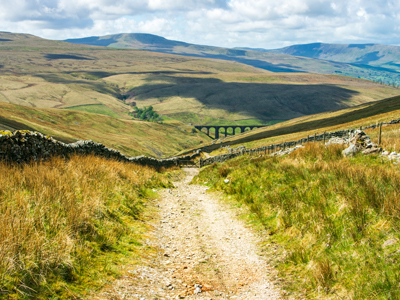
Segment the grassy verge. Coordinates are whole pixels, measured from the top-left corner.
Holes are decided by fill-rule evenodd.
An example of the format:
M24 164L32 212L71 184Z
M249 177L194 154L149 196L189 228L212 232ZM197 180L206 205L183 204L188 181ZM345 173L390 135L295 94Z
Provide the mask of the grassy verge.
M203 169L194 182L208 182L214 189L222 191L239 206L244 205L249 208L251 218L262 227L266 240L265 250L274 258L272 262L280 272L285 288L290 294L313 299L327 298L338 299L400 299L399 283L400 273L398 266L400 255L399 247L400 177L398 166L373 156L368 157L358 156L348 159L341 156L341 146L334 146L326 148L320 144L310 144L304 149L293 152L290 156L279 158L270 158L264 157L251 159L243 157L221 164L215 164ZM229 183L223 182L228 177Z
M107 160L91 156L80 157L76 156L67 161L57 157L47 162L18 166L0 165L0 179L2 183L0 190L0 298L15 299L33 298L38 299L47 299L84 298L95 289L99 288L120 274L119 265L127 261L131 264L140 262L140 256L148 250L141 242L147 229L143 219L146 202L156 195L151 189L170 186L167 177L150 168Z

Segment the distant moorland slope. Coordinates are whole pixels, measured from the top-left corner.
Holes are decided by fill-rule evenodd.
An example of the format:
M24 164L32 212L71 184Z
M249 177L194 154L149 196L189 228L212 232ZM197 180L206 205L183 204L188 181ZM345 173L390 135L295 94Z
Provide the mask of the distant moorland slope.
M99 143L103 143L107 147L115 149L128 156L137 156L142 155L151 156L159 158L171 156L180 151L189 147L197 146L210 140L205 134L192 131L191 127L181 123L171 124L162 124L132 120L127 120L91 113L68 110L36 108L28 107L12 104L0 103L0 130L34 130L53 137L59 140L67 143L74 142L78 140L92 140Z
M316 43L304 45L297 45L275 50L257 49L238 47L233 49L192 44L170 40L152 34L127 33L65 40L71 43L102 46L139 49L184 55L221 59L243 63L259 68L274 72L301 72L327 74L339 74L352 77L384 82L388 84L400 85L400 76L398 72L400 65L400 47L368 44L355 44L345 45Z
M400 94L399 90L388 86L364 80L335 75L326 75L303 73L275 73L240 63L230 61L177 55L138 50L88 45L80 45L64 42L47 40L26 34L0 33L0 102L40 108L53 108L95 113L115 118L132 119L130 113L135 105L141 108L152 105L157 113L161 114L166 124L174 124L178 121L194 124L228 125L272 124L293 118L339 109L383 99ZM160 39L142 41L158 45ZM282 54L270 54L277 57Z

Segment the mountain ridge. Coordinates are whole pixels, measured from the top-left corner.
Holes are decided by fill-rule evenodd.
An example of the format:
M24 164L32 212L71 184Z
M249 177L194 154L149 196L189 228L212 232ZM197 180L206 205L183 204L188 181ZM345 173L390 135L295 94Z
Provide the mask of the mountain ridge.
M291 46L279 49L248 48L244 47L227 48L192 44L167 39L156 35L140 33L126 33L120 34L65 40L67 42L90 45L95 45L111 47L139 49L179 55L220 59L242 63L273 72L294 72L329 74L338 74L380 82L393 85L400 85L400 47L375 44L337 44L315 43ZM304 58L309 59L304 62Z

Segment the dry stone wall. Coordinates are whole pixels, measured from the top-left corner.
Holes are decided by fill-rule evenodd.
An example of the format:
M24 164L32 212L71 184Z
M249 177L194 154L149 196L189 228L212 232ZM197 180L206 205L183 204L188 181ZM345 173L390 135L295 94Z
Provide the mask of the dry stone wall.
M266 154L273 153L277 152L278 149L283 150L282 154L285 149L293 149L297 146L307 142L326 141L330 140L333 138L349 138L355 135L358 129L349 129L345 130L323 133L324 134L313 135L300 139L296 141L290 141L282 143L270 145L252 149L247 149L246 150L244 146L240 146L235 150L228 148L230 152L229 154L224 154L208 158L204 160L200 159L200 167L212 164L218 162L223 162L241 155L248 154L253 154L262 153ZM389 122L383 122L382 125L391 125L400 124L400 119L396 119ZM378 124L375 124L364 127L359 128L361 129L374 129L378 127Z
M150 157L143 156L133 157L128 157L122 154L117 150L108 148L102 144L91 141L79 141L69 144L63 143L52 138L44 135L38 132L24 131L16 131L14 132L0 132L0 160L15 163L26 163L32 161L38 161L45 160L53 156L59 156L67 158L71 155L76 154L81 154L83 155L92 154L110 159L157 167L168 167L178 165L183 161L189 161L199 156L200 150L193 154L180 157L176 157L165 159L157 159Z
M74 143L66 144L44 135L38 132L26 131L22 130L13 132L0 132L0 160L8 162L24 163L32 161L38 161L47 159L53 156L58 156L67 157L73 154L92 154L111 159L128 162L157 167L167 167L184 164L191 161L200 156L200 149L196 152L190 155L169 158L167 159L158 159L144 156L128 157L122 154L117 150L108 148L102 144L91 141L79 141ZM309 136L296 141L290 141L278 144L265 146L253 149L246 149L243 145L235 149L230 149L230 153L216 156L205 159L200 159L200 167L208 165L217 162L223 162L241 155L247 154L264 153L272 153L282 149L291 148L304 143L318 141L329 140L335 137L340 138L348 137L357 131L354 129L345 130ZM400 124L400 119L396 119L381 125L389 125ZM374 124L361 128L364 129L377 128L378 124Z

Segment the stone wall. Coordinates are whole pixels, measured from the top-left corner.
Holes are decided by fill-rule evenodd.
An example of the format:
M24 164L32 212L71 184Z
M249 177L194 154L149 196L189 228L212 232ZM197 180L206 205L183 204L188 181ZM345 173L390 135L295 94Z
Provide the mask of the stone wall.
M47 159L52 156L58 156L67 157L73 154L92 154L112 159L157 167L164 167L177 166L191 162L196 158L200 156L200 149L193 154L165 159L158 159L150 157L141 156L135 157L128 157L122 154L118 150L107 148L102 144L91 141L80 141L70 144L66 144L44 135L38 132L26 131L22 130L13 132L0 132L0 160L8 162L24 163L32 161L38 161ZM356 131L355 129L344 130L309 136L296 141L290 141L282 143L265 146L253 149L247 149L243 146L233 149L229 149L230 153L216 156L205 159L200 159L200 167L208 165L217 162L223 162L241 155L248 154L270 154L283 149L290 148L308 142L328 140L334 137L348 137ZM400 119L396 119L381 125L389 125L400 124ZM378 127L377 123L361 128L364 129L373 129Z
M141 156L135 157L128 157L122 154L117 150L108 148L102 144L91 141L80 141L70 144L66 144L37 132L25 131L17 131L13 132L0 132L0 160L8 162L25 163L32 161L38 161L45 160L53 156L59 156L67 158L73 154L92 154L110 159L157 167L168 167L178 165L182 162L192 160L200 155L200 150L193 154L180 157L176 157L165 159L157 159L150 157Z
M345 130L323 133L324 134L313 135L300 139L296 141L290 141L261 147L252 149L247 149L246 150L244 146L240 146L235 150L229 148L229 154L224 154L208 158L204 160L200 159L200 167L212 164L218 162L223 162L241 155L248 154L271 154L281 150L294 147L308 142L323 141L327 141L335 137L341 138L350 137L352 134L353 136L358 129L349 129ZM389 122L383 122L382 125L391 125L400 124L400 119L396 119ZM364 127L359 128L361 129L375 129L380 125L374 124Z

